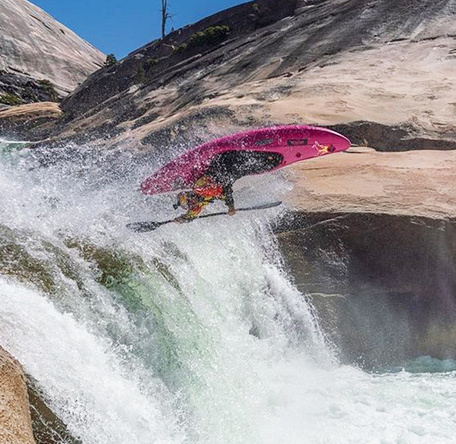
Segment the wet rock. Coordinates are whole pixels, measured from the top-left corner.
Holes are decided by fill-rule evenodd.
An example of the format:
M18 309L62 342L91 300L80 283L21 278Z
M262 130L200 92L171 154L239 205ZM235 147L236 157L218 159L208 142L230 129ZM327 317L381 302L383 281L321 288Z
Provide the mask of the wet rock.
M27 382L28 394L30 401L30 405L33 433L36 443L37 444L82 444L82 442L71 435L68 430L65 424L50 408L43 395L39 390L33 380L29 378Z
M0 348L0 442L4 443L25 444L35 444L32 431L31 421L27 391L25 379L22 369L18 362L5 351Z
M415 127L410 123L405 123L398 125L387 125L375 122L356 121L344 124L330 125L329 128L342 134L349 138L352 143L358 145L362 146L367 143L378 151L389 151L430 150L456 150L456 141L449 138L445 138L445 134L431 133L424 137L420 137L419 133Z
M343 361L371 367L379 367L426 354L441 359L456 358L456 151L416 151L404 153L380 153L370 149L357 148L346 154L340 154L296 165L289 170L289 178L295 185L287 199L292 211L277 226L280 247L285 259L286 267L298 286L313 302L324 330Z
M332 213L316 213L294 221L290 230L279 234L279 241L289 270L301 291L308 295L316 308L321 324L343 361L371 367L386 365L422 355L430 355L441 359L456 358L456 221L407 216L349 213L337 215Z
M32 141L45 139L54 127L62 121L63 115L57 103L51 102L43 102L0 109L0 133L3 138L14 140L21 140Z

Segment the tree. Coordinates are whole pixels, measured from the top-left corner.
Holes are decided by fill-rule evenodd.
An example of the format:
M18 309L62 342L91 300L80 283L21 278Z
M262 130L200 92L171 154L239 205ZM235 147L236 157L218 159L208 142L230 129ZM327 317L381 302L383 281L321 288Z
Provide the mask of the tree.
M117 62L117 60L114 54L113 55L112 53L107 55L106 60L104 64L104 66L112 66L116 64Z
M161 22L162 38L164 38L166 34L166 24L167 22L172 16L169 11L169 4L168 0L161 0L161 6L162 6L161 10L161 14L162 18Z

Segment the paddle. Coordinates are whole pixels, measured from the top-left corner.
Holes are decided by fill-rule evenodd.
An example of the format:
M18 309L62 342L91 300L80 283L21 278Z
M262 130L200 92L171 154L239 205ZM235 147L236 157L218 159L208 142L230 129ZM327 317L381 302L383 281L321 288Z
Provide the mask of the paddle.
M158 222L149 221L145 222L138 222L127 224L127 228L128 228L136 232L148 232L152 231L165 224L172 223L174 219ZM259 210L271 208L281 205L281 201L271 203L262 205L240 208L236 211L244 211ZM198 219L216 216L225 215L228 213L224 212L217 212L204 215L197 218Z

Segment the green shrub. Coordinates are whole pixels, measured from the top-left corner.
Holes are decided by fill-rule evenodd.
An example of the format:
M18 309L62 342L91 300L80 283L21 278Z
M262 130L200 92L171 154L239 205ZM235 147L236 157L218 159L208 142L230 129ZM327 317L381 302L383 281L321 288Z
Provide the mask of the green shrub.
M50 96L51 100L58 100L58 95L52 82L46 79L40 79L42 80L38 80L38 83L45 92ZM36 100L31 99L34 101L38 101L37 97Z
M54 86L51 81L50 81L46 79L40 79L42 80L38 80L38 82L43 88L44 89L49 90L54 89Z
M9 93L5 93L5 94L0 95L0 103L3 104L7 105L14 106L22 104L22 99L19 97L13 94Z
M136 78L136 83L140 83L145 84L147 83L147 77L146 72L150 70L154 65L158 63L159 60L156 58L145 58L140 61L138 67Z
M176 53L181 53L187 50L188 45L186 43L182 43L182 44L178 46L173 48L173 51Z
M31 86L26 86L21 93L21 97L23 102L28 102L26 103L35 102L39 102L39 99L36 93L36 88L32 88ZM46 89L43 90L47 93Z
M141 60L138 66L138 69L136 77L136 82L139 83L145 84L146 82L146 74L144 66L144 62Z
M224 25L209 27L202 31L196 33L191 36L189 40L188 47L195 47L205 45L214 45L219 43L225 39L228 35L230 31L230 26Z
M147 58L144 62L144 68L147 70L151 68L158 63L158 59L156 58Z
M112 53L107 55L106 60L104 64L104 66L108 67L111 66L115 65L117 62L116 56Z

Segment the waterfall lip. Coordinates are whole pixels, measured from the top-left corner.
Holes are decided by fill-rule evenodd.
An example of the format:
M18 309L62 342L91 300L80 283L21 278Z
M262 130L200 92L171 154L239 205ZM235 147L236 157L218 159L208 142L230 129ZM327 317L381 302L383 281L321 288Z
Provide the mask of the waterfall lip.
M33 143L29 141L13 140L5 139L1 137L0 138L0 144L28 144Z

